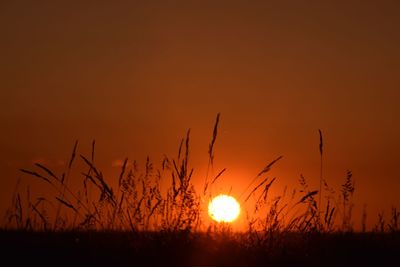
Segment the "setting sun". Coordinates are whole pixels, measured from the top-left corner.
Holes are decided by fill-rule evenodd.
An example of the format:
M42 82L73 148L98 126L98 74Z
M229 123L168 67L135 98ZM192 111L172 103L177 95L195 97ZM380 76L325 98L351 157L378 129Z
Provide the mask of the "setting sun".
M211 200L208 207L208 212L210 217L214 220L218 222L232 222L239 216L240 212L240 206L236 199L234 197L227 195L218 195Z

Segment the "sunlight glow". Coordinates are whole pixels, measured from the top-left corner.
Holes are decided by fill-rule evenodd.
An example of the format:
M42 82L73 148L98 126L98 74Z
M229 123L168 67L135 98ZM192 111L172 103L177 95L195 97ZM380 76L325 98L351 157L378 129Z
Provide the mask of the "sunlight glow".
M221 194L212 199L209 204L208 209L208 213L210 217L214 220L218 222L233 222L239 216L240 212L240 206L236 199L232 196L226 195Z

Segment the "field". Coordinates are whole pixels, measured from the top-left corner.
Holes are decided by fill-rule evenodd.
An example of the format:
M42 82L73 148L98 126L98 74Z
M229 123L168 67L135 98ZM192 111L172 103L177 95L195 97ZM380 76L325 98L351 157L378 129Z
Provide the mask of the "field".
M176 158L165 158L158 168L149 159L143 169L125 160L122 166L117 185L111 186L95 164L95 142L90 156L78 155L76 142L65 170L61 175L38 163L31 169L20 169L26 174L48 186L50 194L33 198L28 190L25 198L21 191L16 190L0 234L1 254L14 265L31 264L40 265L85 266L283 266L396 266L400 252L400 235L398 231L398 211L393 207L390 219L387 223L381 215L374 229L367 231L364 224L361 230L355 232L352 220L352 196L355 189L352 174L349 170L337 195L323 179L323 136L320 130L319 148L321 159L320 189L310 189L304 176L299 177L300 189L287 196L270 197L269 191L275 180L265 176L282 157L278 156L257 173L243 202L253 201L253 212L247 221L247 230L239 232L232 231L229 223L215 223L206 226L202 217L201 200L212 198L211 186L223 176L225 168L212 177L205 176L204 188L196 188L192 182L193 168L189 165L190 147L190 130L180 144ZM82 188L76 191L69 186L71 170L78 158L87 168L81 172ZM208 152L209 168L214 164L214 145L217 139L219 119L218 113L214 126Z
M396 234L378 234L374 233L362 234L314 234L305 236L297 233L280 235L279 242L273 244L255 245L248 242L246 235L211 236L206 234L170 233L141 233L137 235L127 232L4 232L0 233L2 256L15 266L25 264L61 266L355 266L397 266L400 249L400 236Z

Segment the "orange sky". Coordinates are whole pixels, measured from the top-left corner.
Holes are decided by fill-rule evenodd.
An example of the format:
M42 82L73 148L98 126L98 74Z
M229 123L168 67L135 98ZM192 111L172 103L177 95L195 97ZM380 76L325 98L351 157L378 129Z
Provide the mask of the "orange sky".
M274 167L277 193L284 185L295 186L301 172L317 188L319 171L318 128L322 129L325 139L325 177L338 191L348 169L352 169L356 183L355 202L358 209L366 202L374 221L378 211L385 210L388 215L391 204L400 207L399 191L400 181L398 166L400 146L399 106L400 92L400 36L398 32L400 22L399 1L312 1L307 5L294 1L217 1L204 2L130 1L123 3L96 1L81 3L55 3L51 1L11 1L0 3L0 123L0 168L1 172L0 211L9 205L12 190L19 175L18 168L30 168L37 160L54 169L69 157L75 139L79 139L82 154L89 152L92 138L97 140L98 165L109 175L118 171L111 164L127 156L143 163L147 154L159 162L163 154L174 155L187 128L192 128L193 164L201 172L207 162L207 150L216 113L221 111L221 125L216 147L216 169L228 168L221 187L233 187L233 192L239 192L265 164L282 154L285 158Z

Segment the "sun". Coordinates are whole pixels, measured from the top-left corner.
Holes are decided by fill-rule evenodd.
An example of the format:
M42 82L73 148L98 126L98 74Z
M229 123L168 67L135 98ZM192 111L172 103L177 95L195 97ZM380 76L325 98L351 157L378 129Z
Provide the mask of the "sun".
M218 222L233 222L239 216L240 212L240 206L236 199L234 197L227 195L222 194L213 198L210 202L208 206L208 213L210 217L214 220Z

